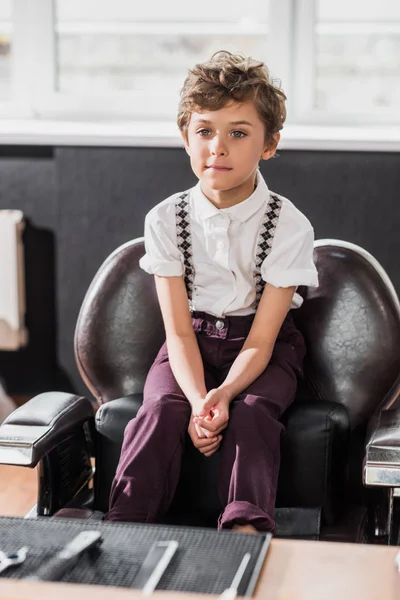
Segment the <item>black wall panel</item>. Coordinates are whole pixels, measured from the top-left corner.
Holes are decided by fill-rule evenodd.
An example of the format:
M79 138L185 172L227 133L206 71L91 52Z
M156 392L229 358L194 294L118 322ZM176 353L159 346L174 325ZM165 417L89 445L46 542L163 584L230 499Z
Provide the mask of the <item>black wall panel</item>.
M24 234L26 295L27 308L26 321L29 334L28 346L17 352L0 351L0 377L4 378L8 389L14 393L28 393L39 392L52 386L67 385L56 359L57 330L56 299L56 260L55 237L58 227L58 211L57 190L53 152L51 148L0 147L0 209L21 209L28 219Z
M311 220L318 238L332 237L339 238L361 245L375 256L389 273L396 288L400 291L399 239L400 213L400 154L395 153L315 152L287 152L281 154L280 158L269 161L263 170L270 187L292 200Z
M26 233L26 257L28 300L28 325L32 339L28 348L16 353L0 352L0 375L5 378L10 391L31 393L54 388L86 392L76 368L73 353L73 333L81 302L93 276L102 262L116 247L130 239L142 235L144 216L152 206L174 192L188 188L197 181L191 171L188 158L183 149L142 148L40 148L0 147L0 208L18 208L24 211L30 223ZM399 170L400 155L395 153L379 153L282 151L279 157L262 164L261 169L271 189L290 198L312 221L317 237L341 238L359 244L376 256L392 278L396 288L400 291L399 240L400 211L398 205L400 179Z

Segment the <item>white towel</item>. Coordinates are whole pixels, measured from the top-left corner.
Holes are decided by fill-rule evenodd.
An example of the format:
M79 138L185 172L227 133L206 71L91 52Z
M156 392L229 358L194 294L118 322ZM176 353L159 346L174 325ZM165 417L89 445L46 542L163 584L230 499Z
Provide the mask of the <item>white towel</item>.
M22 233L24 226L22 212L17 210L0 210L0 350L16 350L27 343L27 333L24 326L25 308L25 290Z

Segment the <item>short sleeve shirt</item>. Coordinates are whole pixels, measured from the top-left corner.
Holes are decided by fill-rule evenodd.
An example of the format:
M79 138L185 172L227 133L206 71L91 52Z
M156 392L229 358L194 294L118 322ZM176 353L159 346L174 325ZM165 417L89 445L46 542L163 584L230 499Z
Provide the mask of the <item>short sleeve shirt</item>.
M270 192L261 174L257 171L257 185L252 195L235 206L219 210L208 200L201 190L200 182L188 192L193 260L195 273L192 298L193 310L206 312L219 317L250 314L255 312L254 302L256 297L254 274L256 254L260 228L270 199ZM261 266L261 275L264 281L276 287L307 286L314 287L318 285L318 275L313 260L314 231L308 219L287 199L274 193L283 202L271 249ZM185 270L183 256L178 247L177 240L175 206L180 194L175 194L154 207L145 218L145 254L140 261L141 268L151 274L167 277L183 275ZM295 292L291 308L298 308L302 302L301 296Z

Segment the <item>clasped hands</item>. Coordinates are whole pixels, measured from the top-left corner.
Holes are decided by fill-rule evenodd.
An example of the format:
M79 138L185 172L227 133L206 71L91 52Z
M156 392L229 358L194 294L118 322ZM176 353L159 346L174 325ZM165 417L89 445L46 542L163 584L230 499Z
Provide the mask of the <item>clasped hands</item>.
M218 449L222 440L221 432L226 428L229 420L229 411L230 397L228 393L225 389L216 388L209 391L204 399L201 399L191 403L192 411L188 431L194 445L201 453L208 457L215 453Z

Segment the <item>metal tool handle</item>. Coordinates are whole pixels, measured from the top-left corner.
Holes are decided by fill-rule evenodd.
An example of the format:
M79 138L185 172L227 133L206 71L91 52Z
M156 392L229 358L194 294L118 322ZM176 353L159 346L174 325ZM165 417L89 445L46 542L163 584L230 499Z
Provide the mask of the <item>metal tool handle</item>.
M246 570L248 564L251 558L251 553L246 553L243 557L241 562L232 582L230 587L225 589L219 597L220 600L235 600L237 596L238 588L240 584Z
M36 573L26 577L27 580L44 581L57 581L61 579L64 574L76 564L83 553L91 549L101 543L102 539L101 533L97 531L84 531L79 534L70 542L47 563L38 569Z
M177 550L179 545L176 540L155 542L150 549L135 577L132 587L140 589L144 595L150 595L156 588L161 578Z
M395 565L399 573L400 573L400 553L399 551L396 555L395 560Z

